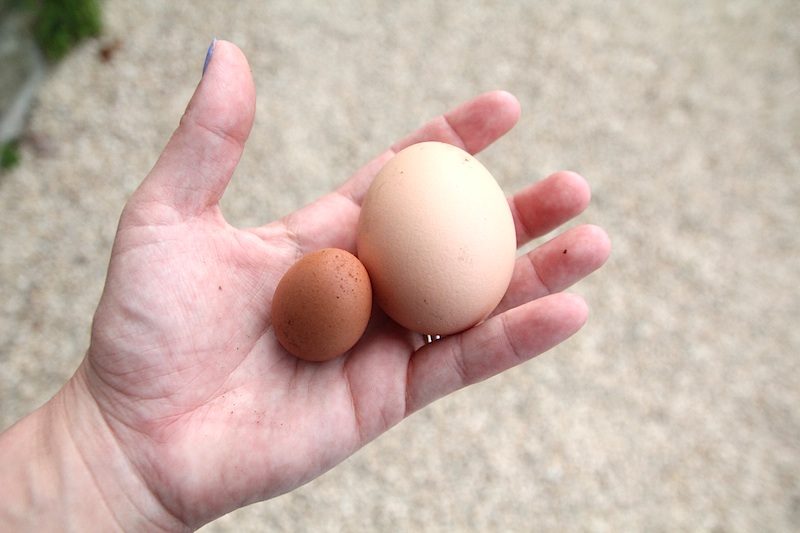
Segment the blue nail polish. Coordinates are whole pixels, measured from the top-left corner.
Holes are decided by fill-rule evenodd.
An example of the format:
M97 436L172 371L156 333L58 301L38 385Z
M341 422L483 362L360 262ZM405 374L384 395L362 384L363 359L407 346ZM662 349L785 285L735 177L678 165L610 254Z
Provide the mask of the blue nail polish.
M202 73L204 74L209 64L212 55L214 51L217 40L215 37L208 49L205 59Z

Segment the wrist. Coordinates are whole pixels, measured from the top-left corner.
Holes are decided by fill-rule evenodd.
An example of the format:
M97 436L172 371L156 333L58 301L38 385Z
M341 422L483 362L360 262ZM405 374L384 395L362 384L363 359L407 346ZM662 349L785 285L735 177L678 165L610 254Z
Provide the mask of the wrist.
M27 531L180 531L189 529L166 512L122 451L86 386L82 367L51 400L0 435L0 484L4 487L3 504L0 508L0 530Z

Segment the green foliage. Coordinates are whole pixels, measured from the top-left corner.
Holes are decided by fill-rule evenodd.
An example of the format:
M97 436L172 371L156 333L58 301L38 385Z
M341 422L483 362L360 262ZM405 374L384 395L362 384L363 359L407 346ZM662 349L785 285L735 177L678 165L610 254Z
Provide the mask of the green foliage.
M102 26L100 0L16 0L17 4L31 13L32 17L32 30L39 46L47 58L53 62L60 60L67 54L72 47L85 38L98 36L101 32Z
M19 163L20 157L18 142L12 141L5 144L0 147L0 170L7 170L12 168Z
M101 7L102 0L0 0L0 17L6 17L8 13L16 12L23 15L25 29L32 34L45 57L52 63L59 61L77 44L84 39L99 36L102 30ZM0 145L0 171L7 170L17 165L20 159L19 141L14 140Z

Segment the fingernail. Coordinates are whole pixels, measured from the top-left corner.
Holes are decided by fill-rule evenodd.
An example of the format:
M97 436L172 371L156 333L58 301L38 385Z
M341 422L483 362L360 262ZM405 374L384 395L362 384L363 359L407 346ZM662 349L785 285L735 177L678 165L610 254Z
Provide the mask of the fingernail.
M215 37L212 41L212 42L207 51L202 72L204 74L209 64L211 58L214 51L217 40Z

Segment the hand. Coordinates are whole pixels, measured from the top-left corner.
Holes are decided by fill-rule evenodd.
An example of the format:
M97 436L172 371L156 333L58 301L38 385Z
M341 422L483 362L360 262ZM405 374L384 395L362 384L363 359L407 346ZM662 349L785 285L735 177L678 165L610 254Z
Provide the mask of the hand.
M91 345L79 370L55 400L62 415L71 417L70 439L93 473L94 482L120 525L129 518L123 509L138 510L152 528L195 528L236 508L287 492L321 475L411 413L450 392L489 377L544 352L579 330L588 312L580 296L559 292L598 268L609 255L606 233L593 226L576 227L518 259L509 291L490 319L467 331L424 346L422 336L402 329L377 309L362 340L346 355L325 363L307 363L288 354L276 340L270 322L271 295L283 273L306 252L329 246L355 251L355 230L362 198L374 174L398 149L423 140L445 141L477 153L511 128L519 116L518 102L505 92L486 93L432 121L365 166L334 192L274 223L245 231L229 226L221 214L219 201L243 151L255 115L254 87L245 57L234 45L220 41L178 128L158 161L123 211L111 257L105 289L93 322ZM558 227L581 212L590 201L586 181L573 173L558 173L521 191L509 199L521 245ZM115 507L121 487L128 487L127 502ZM113 464L112 476L98 467Z

